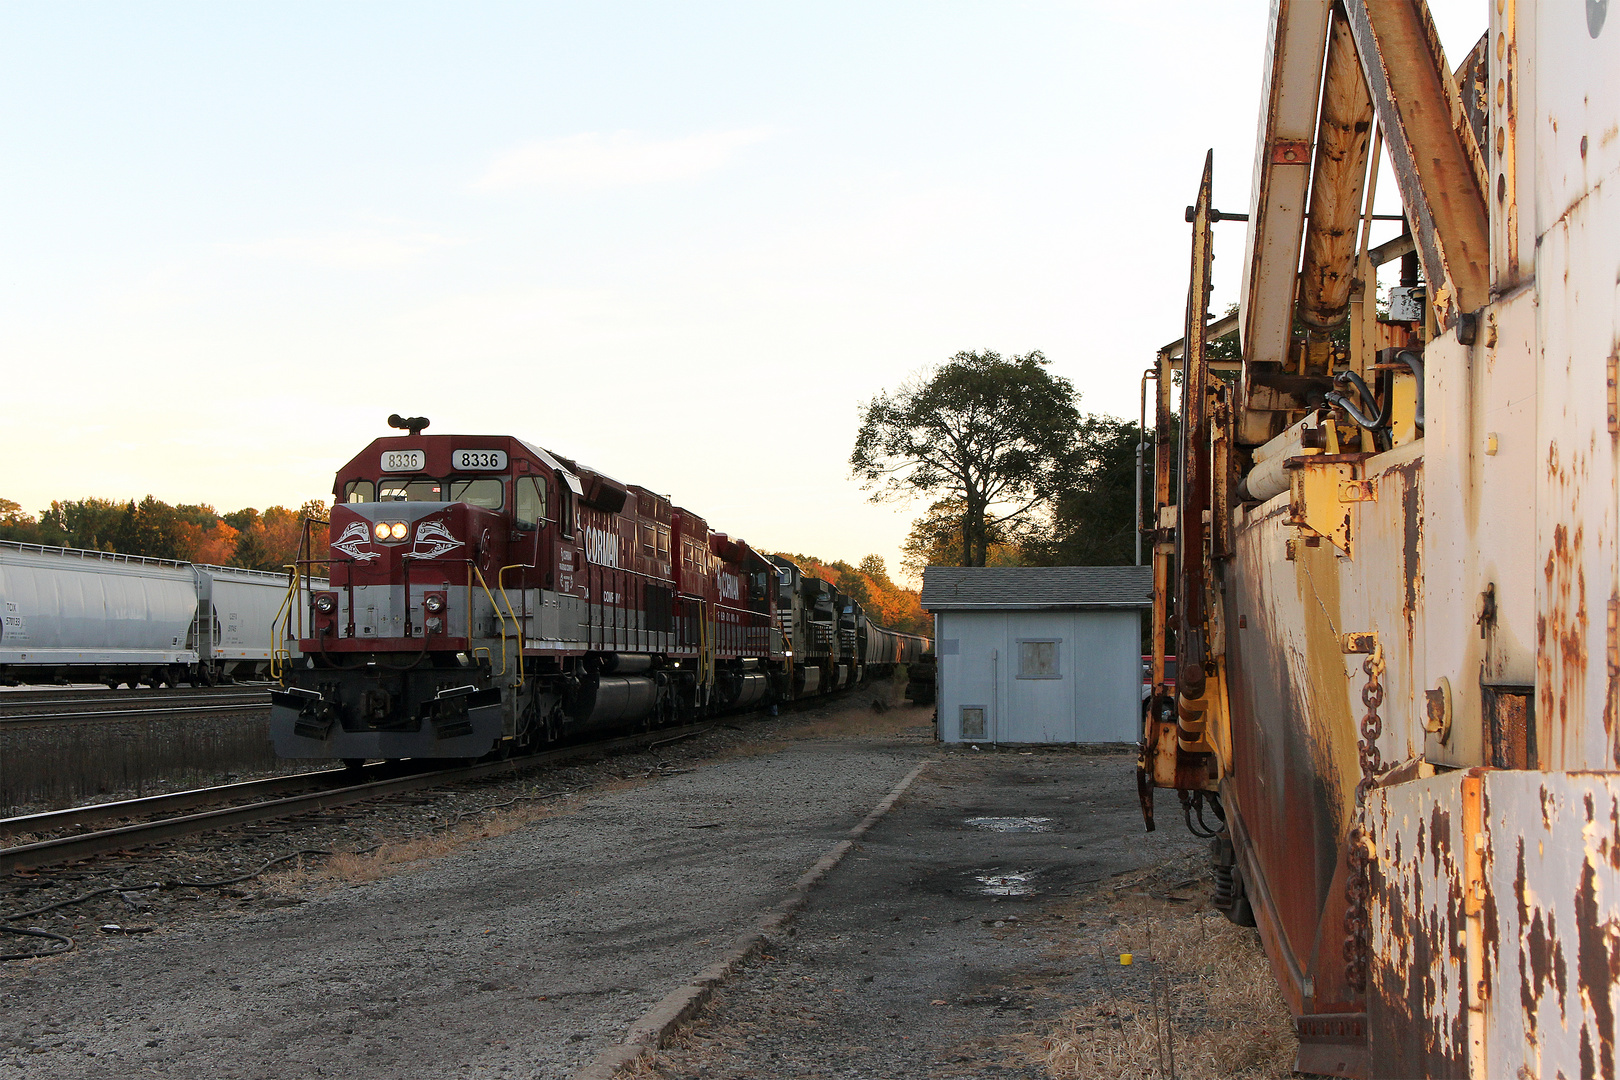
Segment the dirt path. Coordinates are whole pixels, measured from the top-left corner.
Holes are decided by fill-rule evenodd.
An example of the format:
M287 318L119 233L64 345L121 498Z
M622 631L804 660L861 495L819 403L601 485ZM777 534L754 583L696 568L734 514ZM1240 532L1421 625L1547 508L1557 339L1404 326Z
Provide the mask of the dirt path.
M969 754L950 752L825 882L789 937L734 979L668 1049L639 1064L629 1075L687 1080L739 1080L743 1078L1046 1077L1165 1077L1171 1052L1178 1055L1174 1074L1183 1078L1291 1076L1287 1019L1252 930L1233 927L1204 904L1207 886L1202 844L1179 828L1145 835L1136 805L1131 756L1064 752Z

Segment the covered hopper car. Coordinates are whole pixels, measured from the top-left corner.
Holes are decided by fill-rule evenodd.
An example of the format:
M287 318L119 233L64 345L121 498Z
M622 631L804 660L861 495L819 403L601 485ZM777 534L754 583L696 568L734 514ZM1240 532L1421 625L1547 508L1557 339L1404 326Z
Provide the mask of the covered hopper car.
M0 541L0 683L104 682L111 686L202 684L268 675L276 649L287 644L273 626L289 592L286 574L91 551Z
M298 659L272 693L271 734L279 755L294 758L474 758L493 752L526 752L574 731L669 722L852 686L921 652L926 640L877 627L833 587L710 527L702 517L645 488L619 481L512 436L420 434L427 422L416 420L409 435L377 439L337 473L329 550L310 557L310 565L330 563L330 584L301 590Z

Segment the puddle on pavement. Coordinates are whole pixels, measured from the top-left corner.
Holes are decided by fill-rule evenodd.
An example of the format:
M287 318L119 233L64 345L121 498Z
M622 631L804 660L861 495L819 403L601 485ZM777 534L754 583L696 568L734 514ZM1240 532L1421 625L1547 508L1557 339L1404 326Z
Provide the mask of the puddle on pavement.
M1022 833L1049 832L1053 830L1053 819L1046 817L977 817L966 819L964 823L969 826L993 832L1006 833Z
M1040 871L1030 870L1008 873L975 874L975 879L979 884L978 891L985 895L999 897L1014 897L1031 895L1035 891L1033 882Z

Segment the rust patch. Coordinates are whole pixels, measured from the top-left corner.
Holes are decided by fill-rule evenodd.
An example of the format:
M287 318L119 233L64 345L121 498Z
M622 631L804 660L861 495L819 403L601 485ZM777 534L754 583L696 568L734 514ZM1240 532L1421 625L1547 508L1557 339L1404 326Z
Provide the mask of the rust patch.
M1620 870L1620 803L1611 800L1611 832L1609 840L1609 860L1611 868Z
M1547 919L1548 935L1553 942L1553 984L1557 992L1561 1019L1567 1020L1567 975L1568 967L1562 946L1562 941L1557 932L1555 915L1549 910Z
M1545 764L1575 765L1571 752L1581 750L1580 728L1584 720L1584 690L1588 657L1588 618L1584 572L1584 525L1576 524L1573 534L1563 521L1555 525L1543 569L1547 610L1538 614L1538 645L1537 664L1540 686L1539 710L1555 728L1548 748L1559 756ZM1561 469L1555 475L1562 488L1571 477ZM1549 466L1558 464L1556 446L1549 453ZM1580 474L1584 469L1575 468L1573 463L1570 472ZM1570 505L1570 513L1578 513L1578 506Z
M1403 569L1405 589L1403 606L1408 642L1413 640L1418 599L1421 582L1422 524L1423 512L1421 500L1421 487L1404 466L1395 471L1402 473L1404 483L1402 498L1403 520Z
M1449 863L1451 853L1450 824L1450 813L1437 805L1432 809L1429 829L1430 839L1430 850L1434 874L1438 877L1441 872L1441 857L1443 851Z
M1500 932L1495 890L1487 889L1483 906L1481 934L1483 944L1480 982L1486 987L1495 986L1495 973L1499 963L1499 940Z
M1616 738L1617 709L1620 709L1620 587L1612 591L1607 607L1606 630L1606 669L1607 681L1603 715L1604 732L1611 748L1611 758L1616 766L1620 766L1620 739Z
M1530 1034L1535 1035L1538 1020L1536 1008L1540 995L1540 988L1544 978L1544 972L1537 973L1537 950L1533 947L1525 930L1530 924L1530 920L1526 895L1526 869L1523 836L1517 841L1517 858L1514 887L1520 931L1524 938L1520 947L1520 995L1522 1008ZM1540 925L1538 912L1535 929L1539 932Z
M1574 897L1578 942L1578 978L1583 997L1592 1015L1598 1039L1597 1055L1602 1077L1614 1076L1614 1051L1615 1019L1611 996L1615 972L1620 960L1610 944L1609 923L1599 921L1600 914L1596 893L1596 876L1591 861L1583 863L1581 882ZM1586 1029L1583 1024L1581 1050L1583 1075L1593 1075L1588 1067L1591 1052Z

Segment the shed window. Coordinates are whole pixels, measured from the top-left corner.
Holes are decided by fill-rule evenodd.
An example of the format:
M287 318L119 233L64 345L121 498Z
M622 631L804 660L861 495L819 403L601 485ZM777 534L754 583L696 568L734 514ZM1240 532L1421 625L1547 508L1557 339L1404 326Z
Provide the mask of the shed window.
M1019 639L1019 671L1018 678L1029 679L1057 679L1062 677L1059 670L1058 647L1061 639L1024 640Z

